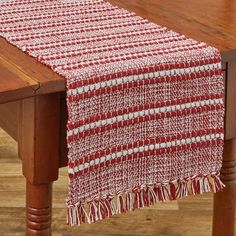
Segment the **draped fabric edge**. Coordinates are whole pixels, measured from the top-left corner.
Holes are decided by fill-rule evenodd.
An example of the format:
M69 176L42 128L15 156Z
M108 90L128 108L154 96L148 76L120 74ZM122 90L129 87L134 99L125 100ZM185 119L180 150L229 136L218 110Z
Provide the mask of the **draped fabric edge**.
M160 202L180 199L187 196L201 194L209 192L215 193L223 190L225 186L224 184L220 179L220 172L214 172L207 175L200 174L190 177L154 184L151 183L147 185L138 186L132 189L113 194L108 194L104 196L98 196L92 199L77 203L76 205L69 205L67 211L67 224L72 226L75 225L80 225L83 223L93 223L110 217L114 215L123 213L137 209L150 206Z

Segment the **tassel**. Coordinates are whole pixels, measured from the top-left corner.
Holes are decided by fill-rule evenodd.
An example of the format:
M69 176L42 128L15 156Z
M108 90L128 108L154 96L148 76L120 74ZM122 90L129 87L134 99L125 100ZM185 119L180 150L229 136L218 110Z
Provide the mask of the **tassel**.
M169 185L165 185L163 186L162 187L162 193L163 191L164 200L167 201L171 199L170 189L169 191L168 186Z
M150 201L149 199L150 205L155 205L153 204L157 203L157 198L156 194L154 190L154 187L149 187L148 189L149 195Z
M126 195L126 210L128 211L132 211L133 209L133 193L131 192L127 192Z
M87 212L86 214L86 211L84 207L84 203L81 204L81 205L77 207L77 216L80 222L83 223L81 222L85 223L86 221L86 219L89 224L90 222Z
M92 202L90 203L89 204L89 218L91 223L93 223L95 218L95 215L94 210L92 206Z
M182 198L182 183L180 179L178 182L178 183L176 191L176 194L177 198Z
M76 214L76 208L73 208L72 213L73 225L78 225L78 220Z
M214 177L212 177L212 179L210 180L212 180L211 184L212 192L215 193L217 192L216 185Z
M67 224L70 225L74 225L73 222L73 215L72 217L73 213L72 215L73 209L72 207L68 207L67 212Z
M101 218L99 218L98 205L97 207L95 202L94 204L95 214L95 221L97 221Z
M130 197L129 193L126 193L125 198L126 196L126 210L129 211L130 209Z
M112 215L115 215L116 213L116 208L114 202L114 198L110 200L111 209L112 213Z
M203 186L204 188L203 183L203 178L202 177L198 179L200 188L200 194L204 193L203 192Z
M100 206L99 204L102 219L106 219L105 218L110 216L111 214L111 210L109 213L109 210L106 204L106 199L103 199L99 202Z
M136 193L138 192L134 193L134 200L133 205L133 209L135 209L139 208L139 207L138 203L139 205L138 193Z
M144 206L149 207L150 205L150 195L149 197L150 192L149 192L148 188L144 189L143 190L143 196L144 202Z
M145 205L144 193L144 189L141 189L140 194L140 207L144 207Z
M99 218L97 214L98 214L98 211L96 206L94 202L92 200L89 204L89 214L90 222L92 222L92 223L98 220Z
M216 174L215 176L214 174L213 179L216 190L217 191L222 191L222 190L225 186L225 185Z
M200 185L198 179L198 177L197 177L193 179L192 184L193 182L193 187L195 195L200 193Z
M123 199L122 195L119 195L117 199L117 211L120 215L120 213L124 213L125 211Z
M196 195L195 189L195 185L193 184L195 184L194 179L196 178L191 178L190 181L190 191L191 189L190 194L195 195Z
M210 189L209 181L207 177L204 177L203 182L204 188L204 192L210 192L211 188Z
M86 222L85 219L87 219L87 223L91 224L90 219L84 207L84 205L82 205L82 209L84 216L84 222L83 220L84 224Z
M174 183L170 182L170 187L169 185L170 189L170 200L176 200L176 188Z
M133 189L134 198L133 201L133 210L136 209L140 208L140 197L139 190L140 189L137 188Z
M106 208L108 218L109 216L110 218L113 214L112 213L110 201L107 199L104 200L104 205Z
M154 189L155 193L157 197L158 201L163 201L164 199L163 194L161 190L161 186L156 186Z
M138 192L139 204L139 208L140 208L144 207L144 203L143 199L142 190L139 190Z
M183 197L189 196L188 195L188 187L187 180L184 180L183 185Z
M178 185L176 192L176 194L177 198L181 198L180 199L188 195L187 185L187 181L183 179L181 180L179 180Z
M78 226L81 225L82 221L82 215L81 206L77 206L79 207L75 208L75 210L76 218L75 216L76 223Z
M100 200L97 204L97 210L98 214L97 212L98 216L99 221L100 220L105 219L103 218L104 214L103 207L102 208L102 203Z

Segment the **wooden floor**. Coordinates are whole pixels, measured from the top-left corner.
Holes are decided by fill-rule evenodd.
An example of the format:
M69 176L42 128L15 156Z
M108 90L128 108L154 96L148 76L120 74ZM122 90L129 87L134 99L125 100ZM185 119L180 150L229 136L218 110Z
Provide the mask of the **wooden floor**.
M54 184L53 217L53 236L78 236L82 235L91 236L106 236L110 235L115 236L149 236L153 235L162 236L211 236L212 206L212 194L205 194L201 196L191 197L176 202L160 203L155 207L137 210L126 214L115 216L110 219L90 225L85 224L80 227L70 227L65 224L66 212L65 202L67 191L67 169L63 167L60 171L59 180ZM0 129L0 220L0 236L20 236L24 235L24 204L25 192L24 194L25 185L24 178L21 174L21 162L17 156L17 144Z

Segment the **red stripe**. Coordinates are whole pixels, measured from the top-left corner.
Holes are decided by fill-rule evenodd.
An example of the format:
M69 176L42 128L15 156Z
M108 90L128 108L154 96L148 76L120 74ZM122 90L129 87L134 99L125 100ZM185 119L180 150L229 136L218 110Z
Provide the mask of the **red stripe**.
M60 17L67 16L71 16L80 14L97 13L105 11L110 11L118 9L118 7L114 7L106 8L108 7L104 7L99 9L95 8L92 8L84 10L74 10L69 12L65 11L56 13L47 14L43 14L26 17L22 17L14 18L11 17L3 19L1 23L12 23L21 22L27 20L38 20L48 18Z
M66 70L74 70L91 66L100 65L110 63L118 62L124 60L126 61L135 59L148 57L151 56L155 56L171 54L179 52L183 52L187 50L189 51L199 49L207 48L209 46L205 45L201 45L195 44L196 45L189 44L187 45L182 45L172 46L171 48L167 49L162 48L160 49L155 49L143 51L132 53L120 54L115 57L114 56L110 56L106 57L96 58L92 60L82 61L77 63L75 62L64 64L55 65L54 68L62 67L61 68L61 69Z
M170 153L179 151L183 151L191 149L196 149L198 148L218 146L224 142L223 140L218 138L218 139L206 141L203 141L196 143L185 144L173 147L168 147L157 149L140 152L140 151L134 154L127 154L126 156L122 156L118 158L116 158L112 160L105 161L102 163L96 164L87 168L83 170L70 175L71 178L75 178L82 175L86 173L88 173L88 171L93 171L102 167L106 167L114 164L118 164L125 161L130 160L137 158L140 158L153 155L160 155L166 153ZM98 158L102 157L99 152L99 155L95 156L96 154L88 157L82 158L78 161L74 163L70 163L69 167L72 168L81 164L87 163ZM123 150L123 149L119 147L119 149Z
M35 3L40 3L43 1L41 0L23 0L19 1L13 1L6 3L0 3L0 5L1 7L14 6L17 4L18 5L30 4ZM53 2L56 0L44 0L44 2Z
M28 45L28 48L31 50L41 50L50 48L54 48L58 46L68 46L80 44L85 43L90 43L97 42L105 40L110 40L120 38L125 38L128 36L132 37L135 36L158 33L166 32L167 30L168 29L163 29L155 27L156 28L154 28L139 30L141 32L137 33L136 31L132 31L119 33L107 34L91 37L83 37L79 39L66 40L54 41L52 46L50 43L43 46L42 47L41 43L37 43L32 45ZM34 47L33 48L33 49L30 48Z
M190 97L179 99L175 99L166 101L151 103L143 104L136 106L129 107L113 111L111 111L107 113L103 113L90 116L86 117L85 119L76 121L77 122L68 121L67 125L69 130L71 130L87 124L101 120L109 119L121 115L128 114L134 112L151 109L158 108L175 105L180 105L185 103L189 103L199 101L199 102L204 100L215 99L221 99L224 97L224 93L220 93L222 94L207 94L200 96Z
M185 74L182 76L179 75L162 77L158 78L153 78L146 80L138 80L133 82L129 82L117 85L102 88L95 90L94 90L80 94L74 95L68 95L67 97L69 102L77 101L90 98L96 95L97 96L123 90L125 89L137 87L145 85L158 83L171 82L179 81L184 80L190 80L198 79L202 77L204 78L206 75L210 76L217 75L221 75L221 70L215 70L217 71L201 72L194 72L189 74Z
M198 79L202 77L205 78L205 76L221 75L222 73L221 69L217 70L215 70L204 72L195 72L188 74L184 74L183 76L179 75L171 76L166 76L155 78L151 78L147 80L139 80L131 82L124 83L117 85L102 88L86 92L81 94L73 95L68 95L67 97L69 102L77 101L90 98L94 96L99 96L103 94L107 94L111 92L121 91L122 90L141 86L146 85L155 84L159 83L172 82L184 80L193 80Z
M80 139L83 138L99 133L100 134L106 131L132 125L134 124L156 120L167 118L179 117L184 116L191 114L202 113L203 111L222 110L224 106L222 104L218 104L216 105L208 105L195 108L187 108L183 110L180 110L168 112L164 112L151 115L146 115L139 117L127 120L123 120L115 123L106 125L99 127L93 128L77 134L73 134L67 137L67 143L76 142Z
M154 45L158 45L170 42L174 42L176 41L180 42L184 40L186 40L186 38L182 38L182 36L179 36L175 38L171 36L170 37L162 40L152 39L147 39L144 41L134 41L131 43L124 44L124 43L101 46L82 49L79 50L77 49L69 51L63 51L63 55L53 54L46 54L42 56L40 56L41 59L46 60L53 60L57 59L68 58L78 56L80 56L86 53L86 54L97 53L105 52L113 50L120 50L128 48L132 48L136 47ZM170 44L169 47L167 45L164 49L173 48Z
M86 17L82 19L76 19L68 21L67 20L63 21L53 22L42 24L33 25L29 26L25 26L19 25L18 27L12 26L12 29L9 27L1 29L2 32L18 32L28 30L47 28L57 26L67 26L73 24L91 22L97 22L98 20L102 21L110 19L116 19L133 17L134 15L129 14L131 13L125 13L127 14L121 13L123 14L110 15L102 17L101 16L97 17Z
M43 38L51 36L61 35L73 33L80 33L96 31L96 30L113 29L113 28L137 25L147 24L150 23L145 20L137 20L139 21L134 21L118 23L113 23L115 24L111 26L110 24L100 25L97 26L83 27L74 28L62 31L45 32L41 33L29 34L28 33L14 38L11 38L11 41L16 41L33 39L38 38Z
M107 74L102 76L71 82L68 83L67 86L68 89L72 89L88 85L97 83L114 79L133 75L137 75L141 74L157 72L157 71L161 71L175 69L183 69L191 67L195 67L205 65L210 65L215 63L219 63L221 62L221 58L217 57L212 57L214 58L201 59L203 60L195 61L188 61L180 63L172 63L158 64L147 67L131 69L126 71L122 71L111 74Z
M17 8L9 10L2 10L0 13L0 15L9 14L14 14L31 12L43 10L59 9L63 9L73 7L78 7L82 6L93 5L104 4L104 2L92 2L88 3L84 2L76 2L74 3L70 2L60 3L56 1L54 1L53 5L48 4L48 5L33 6L21 8ZM15 4L12 6L16 6ZM1 7L1 3L0 5ZM30 2L31 4L31 1Z
M177 134L177 135L166 136L155 138L143 140L141 140L131 143L117 146L95 153L89 155L79 159L78 161L76 158L75 162L71 162L69 167L72 168L77 165L87 163L97 158L101 158L103 156L119 152L123 150L133 149L135 148L158 143L165 143L173 141L177 141L177 140L190 138L197 137L205 135L222 133L224 132L224 128L217 128L215 129L211 129L199 130L186 133Z

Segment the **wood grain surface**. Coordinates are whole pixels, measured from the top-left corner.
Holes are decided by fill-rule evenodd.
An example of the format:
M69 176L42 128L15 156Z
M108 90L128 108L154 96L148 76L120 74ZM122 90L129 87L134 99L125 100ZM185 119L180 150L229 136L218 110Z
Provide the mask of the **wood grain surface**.
M20 99L37 95L42 94L51 93L65 90L65 79L54 72L48 67L36 61L36 60L9 43L4 39L0 37L0 104L6 102Z
M164 0L166 1L158 0L108 0L113 4L135 12L139 15L152 21L158 24L169 28L177 32L182 33L189 37L193 38L197 40L207 42L208 44L218 48L222 53L236 49L236 1L228 0L209 0L205 1L193 0Z
M211 236L212 208L212 194L205 194L201 196L190 197L177 201L165 203L159 203L154 207L137 210L126 214L114 216L115 217L91 225L85 224L80 227L68 227L66 224L66 211L65 202L67 191L66 187L68 182L67 175L67 168L60 168L59 180L55 182L54 186L53 201L53 217L52 226L53 236L132 236ZM17 143L4 132L0 128L0 163L1 167L0 178L0 236L21 236L24 234L25 214L25 179L22 175L21 166L21 162L17 156Z

